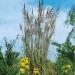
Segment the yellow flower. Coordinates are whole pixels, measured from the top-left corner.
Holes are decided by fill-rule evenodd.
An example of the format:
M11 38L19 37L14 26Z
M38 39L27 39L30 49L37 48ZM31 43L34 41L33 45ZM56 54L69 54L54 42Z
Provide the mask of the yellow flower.
M21 62L25 62L25 58L23 58L22 57Z
M23 61L21 64L22 69L23 68L25 67L25 63Z
M28 58L25 58L25 64L28 64L29 63Z
M23 75L25 73L25 69L24 68L20 68L20 71Z
M68 73L68 70L63 71L66 73Z
M28 58L22 58L21 60L21 64L22 63L28 64L29 63Z
M29 69L29 65L25 65L25 69Z
M67 68L71 68L71 65L65 65L61 68L63 69Z
M67 75L68 71L69 73L71 69L71 65L67 64L69 65L65 65L62 67L63 73L64 71Z
M34 74L40 74L38 69L36 68L34 68Z
M67 68L71 68L71 65L66 65Z
M22 68L29 69L29 63L28 58L23 58L22 60L21 58L21 63L20 64Z

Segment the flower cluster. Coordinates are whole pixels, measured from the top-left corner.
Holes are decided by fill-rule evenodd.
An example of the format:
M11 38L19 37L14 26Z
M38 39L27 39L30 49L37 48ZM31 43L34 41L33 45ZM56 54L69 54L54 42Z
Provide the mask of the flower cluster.
M40 75L39 69L38 68L34 68L34 75Z
M29 73L29 59L27 58L22 58L20 62L20 72L21 74L25 74L26 72L26 75L28 71ZM34 75L40 75L39 69L38 68L34 68L33 71Z
M22 59L21 60L21 67L27 69L29 69L29 62L28 58L24 58Z
M68 65L64 65L62 68L63 72L67 74L68 73L69 73L71 69L71 65L69 63Z
M28 58L22 58L20 62L20 71L21 73L25 73L25 71L29 70L29 62Z

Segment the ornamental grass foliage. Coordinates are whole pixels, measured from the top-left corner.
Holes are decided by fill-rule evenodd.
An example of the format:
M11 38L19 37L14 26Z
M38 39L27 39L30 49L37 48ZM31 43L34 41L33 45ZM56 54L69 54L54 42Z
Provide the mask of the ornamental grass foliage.
M38 14L34 15L34 11L33 8L31 14L28 12L27 11L24 3L23 14L23 19L24 21L22 25L20 25L20 29L21 29L23 35L22 38L24 49L24 57L27 57L29 60L29 65L30 63L29 70L30 74L28 75L35 75L37 73L41 75L49 75L51 73L50 70L46 69L50 67L51 66L47 66L51 64L47 62L50 62L52 61L49 61L48 56L48 50L51 40L52 37L54 33L55 27L55 23L58 13L59 9L59 5L55 11L53 8L49 8L45 10L47 11L44 11L43 6L43 0L39 0L37 13ZM53 72L52 75L56 75L54 74L56 73L53 69L52 67Z
M69 12L66 22L66 23L71 25L73 27L71 31L69 33L64 43L61 44L53 41L51 41L51 39L55 31L55 24L57 17L59 13L59 4L55 11L53 8L49 8L44 10L43 4L43 0L38 0L38 8L37 13L35 16L34 13L35 13L33 9L32 8L31 15L26 9L26 7L24 3L23 12L23 22L20 26L20 29L22 33L22 37L21 37L23 44L23 55L21 56L19 56L19 52L14 51L14 47L17 39L18 41L18 38L17 38L14 40L7 40L7 38L4 38L4 42L5 46L6 49L4 55L2 52L2 46L0 46L0 75L75 75L75 45L72 44L71 39L73 37L74 37L75 25L75 6L73 6ZM57 55L57 58L55 62L52 62L48 57L48 53L49 47L51 44L58 47L56 49L58 53Z

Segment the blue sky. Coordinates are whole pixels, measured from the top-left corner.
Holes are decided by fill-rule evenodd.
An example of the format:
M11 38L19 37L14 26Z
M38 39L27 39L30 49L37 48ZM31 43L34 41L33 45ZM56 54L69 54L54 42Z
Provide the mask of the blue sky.
M19 25L23 22L22 16L23 18L22 13L22 9L25 2L26 6L26 10L27 8L30 13L31 9L32 8L33 8L35 13L36 15L36 12L35 12L38 4L38 0L0 0L0 45L4 44L3 43L3 39L5 36L9 39L14 39L18 33L19 35L20 33ZM61 43L65 41L64 40L66 39L68 33L71 29L71 27L68 27L68 29L64 22L66 19L68 11L71 7L74 3L75 5L75 0L47 0L43 0L43 2L44 8L48 6L50 6L56 8L58 6L59 2L60 1L60 12L56 21L56 25L55 34L53 38L53 40L57 41ZM53 58L57 55L56 54L55 48L53 52L53 49L54 47L51 48L52 50L50 51L51 55L49 55L49 58ZM18 46L16 48L17 50L20 46L20 44L19 44L20 42L18 42Z

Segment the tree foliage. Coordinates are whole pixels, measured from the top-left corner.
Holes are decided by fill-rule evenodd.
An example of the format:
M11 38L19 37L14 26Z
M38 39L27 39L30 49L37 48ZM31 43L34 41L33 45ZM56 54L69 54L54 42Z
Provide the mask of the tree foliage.
M73 5L68 14L67 20L66 23L69 24L73 26L75 26L75 5Z
M15 39L14 41L7 42L9 41L5 38L4 37L5 43L6 51L4 55L2 54L1 49L0 47L0 75L16 75L18 71L18 63L17 65L18 62L18 58L17 60L19 53L18 52L14 52L13 49L15 43Z
M60 44L56 42L51 43L54 45L57 46L57 52L58 52L58 56L56 61L56 68L58 75L75 75L75 45L72 44L71 39L74 36L74 32L75 32L75 5L70 10L68 14L67 21L66 21L66 24L68 24L68 25L72 25L72 30L69 33L66 39L66 41L63 44ZM71 65L70 70L67 74L63 72L62 68L65 64L68 64ZM65 71L67 71L65 70ZM62 73L63 72L63 73Z

